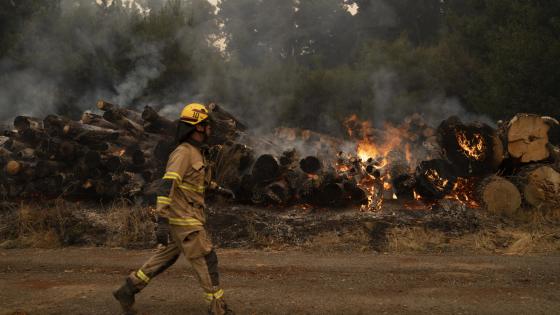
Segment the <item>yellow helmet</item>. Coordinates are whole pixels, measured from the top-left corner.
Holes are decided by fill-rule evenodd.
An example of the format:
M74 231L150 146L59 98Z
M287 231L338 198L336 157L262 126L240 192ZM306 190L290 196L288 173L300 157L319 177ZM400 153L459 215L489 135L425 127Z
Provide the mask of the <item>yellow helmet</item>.
M194 125L201 123L209 118L209 113L207 107L202 104L196 103L192 103L185 106L181 112L180 119L182 121L189 124Z

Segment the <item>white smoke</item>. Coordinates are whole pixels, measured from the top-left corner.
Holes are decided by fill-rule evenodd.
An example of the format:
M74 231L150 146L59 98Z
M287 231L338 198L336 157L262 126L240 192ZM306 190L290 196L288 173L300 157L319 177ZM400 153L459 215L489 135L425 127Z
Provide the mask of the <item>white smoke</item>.
M133 70L128 73L123 81L116 84L115 89L117 93L112 99L116 104L128 105L135 99L141 95L148 85L150 81L159 77L161 73L165 70L165 66L161 62L161 57L160 48L152 44L138 44L134 51L130 53L130 58L135 61L135 66Z

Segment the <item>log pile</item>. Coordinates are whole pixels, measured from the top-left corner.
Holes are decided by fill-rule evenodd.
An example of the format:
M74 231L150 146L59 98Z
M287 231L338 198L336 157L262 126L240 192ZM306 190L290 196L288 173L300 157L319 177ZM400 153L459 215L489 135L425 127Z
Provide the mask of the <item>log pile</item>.
M492 213L512 214L524 205L536 208L558 208L560 204L558 197L560 178L558 170L558 149L548 141L548 130L559 123L552 118L528 114L519 114L495 129L485 124L476 123L464 124L456 117L452 117L441 123L437 130L437 136L444 160L434 160L423 162L418 166L415 176L416 182L416 190L422 198L429 200L439 199L444 196L448 198L458 198L461 194L471 201L476 200L475 205L480 205ZM453 185L458 179L471 183L468 189L460 185Z
M214 114L214 136L207 154L212 164L214 179L221 185L234 191L238 202L262 205L279 205L310 204L322 207L360 206L364 210L379 210L386 200L396 199L406 203L420 200L430 204L446 199L452 199L471 207L483 207L491 213L512 214L524 205L544 209L560 207L560 150L549 141L548 133L551 128L558 128L558 122L553 118L527 114L519 114L496 128L480 123L463 123L458 117L450 117L435 128L429 127L419 114L405 118L401 126L385 125L383 131L352 117L345 122L352 140L338 138L298 128L278 128L272 138L251 135L244 124L217 104L210 104L209 108ZM101 114L85 112L78 122L55 114L41 119L24 116L15 117L12 127L3 127L0 139L0 163L3 175L0 181L0 197L4 199L31 198L56 198L104 200L124 198L137 202L152 203L170 151L175 148L174 137L177 122L161 116L155 108L147 106L140 112L101 100L96 104ZM349 150L349 143L353 144L355 151Z
M20 115L13 120L13 127L4 127L0 139L0 166L2 170L2 177L0 181L0 195L1 199L54 198L63 198L79 200L111 200L117 198L124 198L137 202L151 202L155 199L153 193L154 182L161 178L169 154L175 146L173 137L177 123L160 116L152 107L147 106L140 112L101 100L96 104L102 115L86 112L78 122L62 116L50 115L42 119ZM236 126L226 127L221 128L217 133L224 139L236 133ZM228 115L226 111L221 110L222 115Z

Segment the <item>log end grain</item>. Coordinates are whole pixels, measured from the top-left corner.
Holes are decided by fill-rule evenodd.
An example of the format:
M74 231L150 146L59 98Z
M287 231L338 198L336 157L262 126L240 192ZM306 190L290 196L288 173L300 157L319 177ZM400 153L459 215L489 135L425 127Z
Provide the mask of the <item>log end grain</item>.
M505 178L497 176L490 176L482 181L479 187L479 198L482 204L487 211L496 214L512 214L518 210L521 206L522 202L521 194L515 185Z

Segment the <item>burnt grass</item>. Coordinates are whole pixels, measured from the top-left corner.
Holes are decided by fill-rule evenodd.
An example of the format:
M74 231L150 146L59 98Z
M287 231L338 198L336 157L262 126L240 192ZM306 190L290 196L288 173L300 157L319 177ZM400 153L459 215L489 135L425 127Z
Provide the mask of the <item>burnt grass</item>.
M492 216L479 209L471 209L456 201L443 200L434 205L406 205L396 201L386 202L381 211L373 212L362 212L355 208L324 208L299 205L285 208L271 207L260 207L214 202L209 205L207 213L207 228L212 236L215 246L223 248L308 248L328 251L351 250L386 252L419 252L432 253L455 252L506 253L512 250L516 253L551 252L560 252L560 232L557 228L559 220L549 218L545 215L528 212L518 218L509 218ZM56 202L49 205L25 204L3 204L0 208L0 248L36 247L51 248L66 246L100 246L134 248L152 248L154 244L154 222L153 209L121 203L103 208L65 202Z

